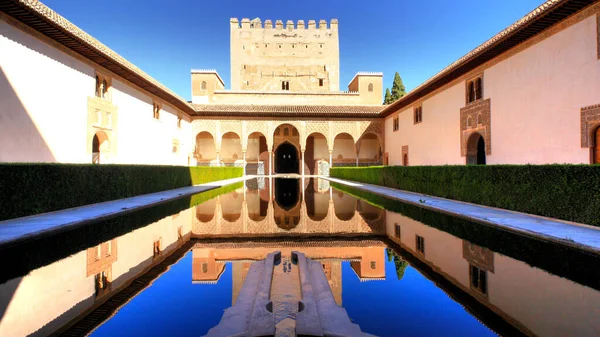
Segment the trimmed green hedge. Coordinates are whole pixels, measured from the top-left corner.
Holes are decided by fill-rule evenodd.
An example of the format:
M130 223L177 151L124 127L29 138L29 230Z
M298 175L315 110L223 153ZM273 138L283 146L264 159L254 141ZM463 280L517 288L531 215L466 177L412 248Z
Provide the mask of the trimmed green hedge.
M468 165L466 166L415 166L409 167L395 166L335 168L329 170L332 177L378 185L435 196L533 214L593 225L600 226L600 165Z
M135 165L56 164L38 163L33 164L19 163L17 164L0 164L0 220L15 218L134 196L242 176L244 169L236 167L198 167Z

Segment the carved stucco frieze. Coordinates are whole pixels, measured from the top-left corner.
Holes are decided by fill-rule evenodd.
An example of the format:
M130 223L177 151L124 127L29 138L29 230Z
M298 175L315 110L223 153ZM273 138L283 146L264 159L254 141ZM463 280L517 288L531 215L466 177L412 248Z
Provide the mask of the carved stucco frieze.
M593 134L598 126L600 128L600 104L596 105L581 108L580 123L581 121L581 148L591 148L594 144L594 139Z
M460 126L461 148L461 156L465 157L467 154L467 143L471 135L478 132L484 138L486 155L491 155L492 151L491 142L491 99L489 99L475 101L460 109Z

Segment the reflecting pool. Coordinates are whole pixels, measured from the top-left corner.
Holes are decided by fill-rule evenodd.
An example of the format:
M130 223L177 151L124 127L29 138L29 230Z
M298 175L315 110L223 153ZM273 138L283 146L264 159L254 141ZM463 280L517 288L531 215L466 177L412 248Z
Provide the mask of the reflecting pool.
M59 235L7 254L0 282L0 336L49 335L135 336L202 336L219 323L225 310L236 303L252 263L266 258L269 253L280 251L283 260L297 250L320 264L336 304L345 308L350 319L364 332L379 336L491 336L495 335L566 336L600 336L600 281L597 258L575 250L533 240L378 197L338 189L322 179L264 179L249 180L244 183L156 207Z

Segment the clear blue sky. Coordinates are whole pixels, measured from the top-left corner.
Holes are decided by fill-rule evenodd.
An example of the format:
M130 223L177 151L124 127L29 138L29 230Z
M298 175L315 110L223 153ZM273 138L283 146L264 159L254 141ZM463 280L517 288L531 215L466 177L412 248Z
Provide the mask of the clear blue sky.
M299 1L275 0L244 1L240 0L188 0L184 1L144 0L67 1L62 0L45 0L44 3L118 53L187 100L191 100L190 69L217 69L229 89L230 85L229 50L229 18L241 17L277 20L314 20L338 18L340 34L340 89L345 90L348 83L357 71L379 71L384 73L384 87L391 87L394 72L399 71L407 90L411 90L449 64L543 3L543 0L394 0L376 1L354 0L303 0Z

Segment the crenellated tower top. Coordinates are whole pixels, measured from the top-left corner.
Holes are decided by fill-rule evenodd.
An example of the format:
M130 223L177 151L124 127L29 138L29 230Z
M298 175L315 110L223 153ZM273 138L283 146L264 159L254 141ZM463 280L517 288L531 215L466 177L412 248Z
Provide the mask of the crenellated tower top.
M272 20L265 20L264 24L259 17L252 20L248 18L242 18L241 21L236 18L231 18L230 21L231 29L246 30L267 30L272 29L293 31L296 30L308 30L312 29L317 30L327 30L338 31L338 19L331 19L329 23L325 20L319 20L318 25L315 20L309 20L307 27L304 20L298 20L295 24L293 20L287 20L284 25L283 20L276 20L274 26Z

